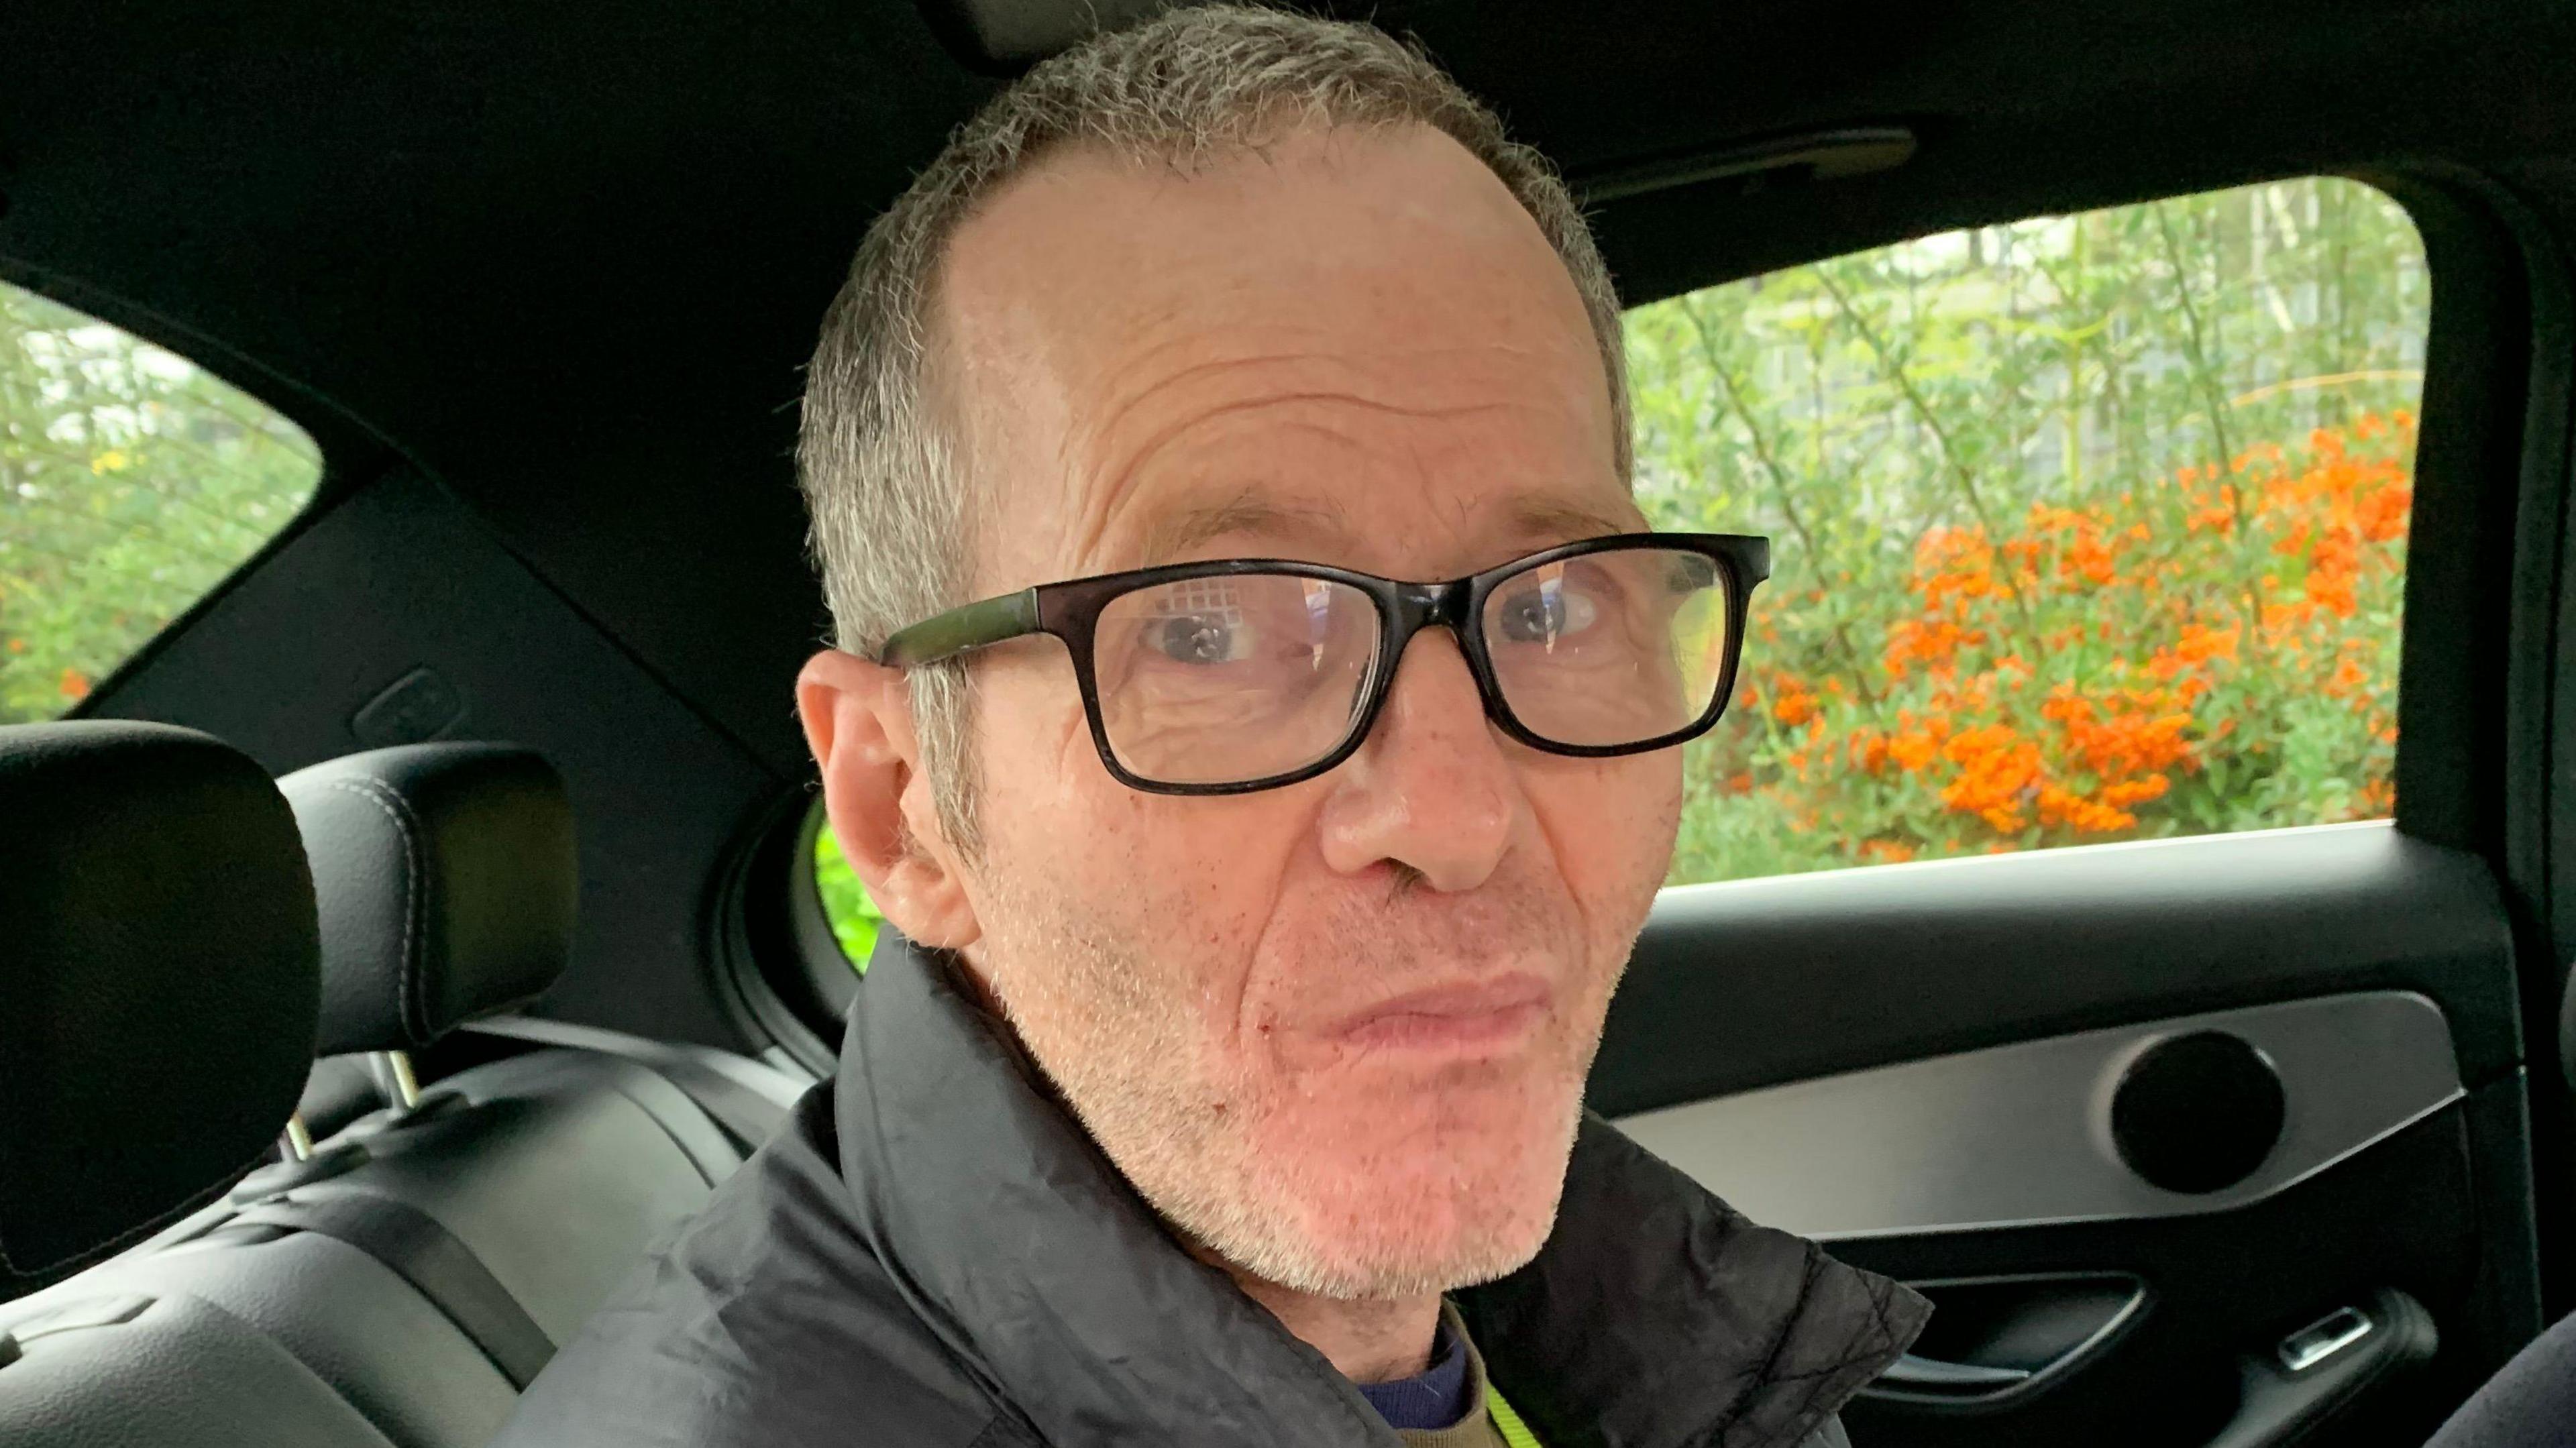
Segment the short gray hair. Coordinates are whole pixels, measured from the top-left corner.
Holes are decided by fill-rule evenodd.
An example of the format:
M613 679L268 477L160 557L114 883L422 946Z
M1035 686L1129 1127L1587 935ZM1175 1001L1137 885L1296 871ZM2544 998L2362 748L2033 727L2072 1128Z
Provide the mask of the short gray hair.
M1420 51L1373 27L1236 4L1175 9L1134 28L1100 35L1033 68L966 123L865 234L848 279L828 311L807 377L797 461L839 648L871 657L894 630L968 600L975 518L930 386L935 291L948 240L987 198L1059 146L1085 145L1148 161L1187 165L1250 148L1302 128L1427 126L1456 139L1508 187L1561 257L1584 302L1609 382L1620 477L1631 474L1628 404L1618 302L1607 270L1578 206L1553 167L1538 152L1509 140L1497 115L1457 85ZM917 668L910 677L911 710L944 834L971 859L982 847L970 753L971 694L960 662Z

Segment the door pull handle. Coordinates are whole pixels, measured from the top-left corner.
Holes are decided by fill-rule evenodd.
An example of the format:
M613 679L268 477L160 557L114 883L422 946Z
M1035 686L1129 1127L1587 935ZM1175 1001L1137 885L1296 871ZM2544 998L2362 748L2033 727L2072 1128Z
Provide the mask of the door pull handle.
M1935 1301L1934 1320L1914 1352L1903 1355L1861 1393L1872 1400L1938 1414L1999 1412L2040 1393L2109 1349L2148 1308L2148 1292L2142 1280L2124 1272L2091 1272L1919 1282L1911 1284Z
M2023 1384L2035 1375L2031 1369L1960 1363L1907 1354L1903 1355L1882 1374L1878 1383L1923 1394L1980 1397Z

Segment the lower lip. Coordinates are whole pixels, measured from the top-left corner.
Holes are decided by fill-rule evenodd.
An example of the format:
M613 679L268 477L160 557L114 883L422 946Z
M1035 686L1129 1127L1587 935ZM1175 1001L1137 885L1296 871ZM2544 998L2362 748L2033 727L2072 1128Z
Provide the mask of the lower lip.
M1468 1014L1390 1012L1370 1018L1338 1034L1344 1043L1368 1051L1476 1052L1514 1045L1531 1033L1546 1016L1544 1004L1535 1002Z

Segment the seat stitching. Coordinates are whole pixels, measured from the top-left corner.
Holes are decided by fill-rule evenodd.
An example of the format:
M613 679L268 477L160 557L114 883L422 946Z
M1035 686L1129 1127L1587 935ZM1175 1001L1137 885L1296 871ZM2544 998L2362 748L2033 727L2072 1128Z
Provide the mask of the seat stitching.
M369 801L392 821L404 847L405 885L404 934L397 967L396 996L398 1019L408 1041L426 1041L430 1033L419 1015L416 948L420 917L426 914L426 898L421 886L420 844L417 835L417 819L399 793L381 781L371 778L332 780L329 787Z
M197 1189L177 1205L157 1214L141 1224L71 1252L48 1263L22 1267L9 1257L5 1244L0 1242L0 1263L9 1273L23 1277L39 1277L103 1252L112 1253L210 1202L215 1196L269 1159L274 1146L264 1145L251 1159L223 1173L207 1186Z

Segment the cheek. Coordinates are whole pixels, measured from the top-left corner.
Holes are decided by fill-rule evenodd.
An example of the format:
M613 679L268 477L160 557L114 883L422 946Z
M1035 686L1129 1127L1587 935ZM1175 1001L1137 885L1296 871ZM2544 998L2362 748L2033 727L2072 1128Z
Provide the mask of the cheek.
M1568 890L1597 936L1633 935L1668 871L1680 812L1682 792L1679 750L1667 750L1647 755L1599 761L1565 761L1523 779L1534 816Z
M1088 776L1099 775L1099 785L1114 785L1091 753L1086 725L1069 664L1060 658L991 670L977 685L972 748L976 756L979 810L987 840L1040 833L1096 810L1100 793Z
M1162 796L1134 790L1113 779L1097 756L1078 703L1005 712L1022 702L998 686L988 691L978 727L988 896L999 909L1030 919L1000 922L1002 937L1038 947L1058 924L1073 926L1151 971L1162 1008L1231 1018L1255 944L1274 909L1293 853L1314 829L1309 791L1284 790L1237 797Z

